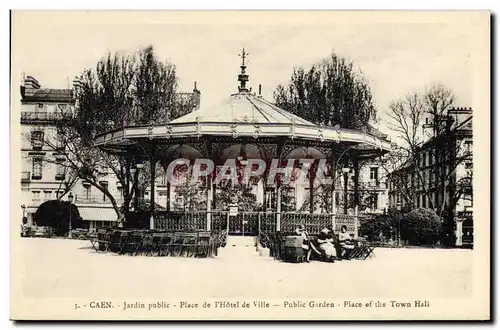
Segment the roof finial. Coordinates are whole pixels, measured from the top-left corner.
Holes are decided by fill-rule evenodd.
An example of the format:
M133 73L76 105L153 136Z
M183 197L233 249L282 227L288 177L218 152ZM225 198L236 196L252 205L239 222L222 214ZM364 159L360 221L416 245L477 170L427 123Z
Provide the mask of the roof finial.
M242 57L242 65L240 66L241 70L241 72L238 76L238 81L240 82L239 91L240 92L248 92L248 90L246 87L246 83L248 80L248 76L245 72L246 68L245 61L247 55L249 55L249 53L246 53L244 47L241 54L238 55L241 57Z

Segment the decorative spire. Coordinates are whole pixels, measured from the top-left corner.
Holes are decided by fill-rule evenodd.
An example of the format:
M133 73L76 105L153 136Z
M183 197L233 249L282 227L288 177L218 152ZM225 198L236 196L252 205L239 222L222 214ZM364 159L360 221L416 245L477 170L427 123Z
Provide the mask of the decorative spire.
M240 82L240 86L238 88L240 93L241 92L246 92L250 91L246 88L246 82L248 81L248 77L250 77L245 73L246 67L245 62L246 56L250 53L246 53L244 47L241 54L238 55L242 58L242 59L241 72L238 76L238 81Z

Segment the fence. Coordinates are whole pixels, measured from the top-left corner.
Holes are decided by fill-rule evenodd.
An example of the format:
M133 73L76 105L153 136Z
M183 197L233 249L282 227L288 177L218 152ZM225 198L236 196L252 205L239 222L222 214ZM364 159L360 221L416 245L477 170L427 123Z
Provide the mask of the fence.
M237 235L257 235L260 233L269 233L276 232L278 227L277 212L240 212L234 216L225 211L211 211L211 218L210 229L216 231L226 231L230 234ZM207 211L157 211L154 215L154 225L156 230L179 231L200 231L207 230ZM280 214L280 219L279 223L281 232L293 232L298 226L303 225L309 233L318 233L323 228L332 226L333 219L332 214L320 213L322 214L308 213L285 212ZM339 232L344 224L347 228L347 232L357 234L358 225L356 216L348 215L335 215L335 231ZM145 224L148 217L146 212L141 217L140 224ZM135 219L136 216L131 214L129 219Z

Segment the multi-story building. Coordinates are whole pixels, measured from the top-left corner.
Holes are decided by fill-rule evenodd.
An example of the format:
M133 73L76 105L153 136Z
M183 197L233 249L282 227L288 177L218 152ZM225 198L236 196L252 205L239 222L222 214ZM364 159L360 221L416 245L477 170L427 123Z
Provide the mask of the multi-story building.
M472 133L472 120L473 116L471 108L453 108L448 111L443 121L442 129L436 130L436 125L428 125L433 131L431 137L418 148L414 159L409 160L406 165L390 174L389 191L389 207L424 208L434 209L438 214L443 215L443 212L448 212L448 216L452 216L459 221L466 220L464 225L467 229L463 234L472 236L472 174L473 170Z
M26 76L23 80L21 87L21 155L22 159L21 182L23 216L26 217L29 225L34 224L33 216L40 204L48 200L65 199L70 190L74 198L74 202L77 206L84 225L88 227L105 227L113 225L117 220L117 216L108 197L102 192L87 182L73 177L66 171L66 167L59 163L64 161L64 154L53 145L57 143L56 135L57 131L56 124L63 116L72 114L75 110L75 100L73 94L73 89L58 89L42 88L38 81L32 76ZM122 185L110 171L103 170L100 174L100 185L105 187L119 205L123 203ZM199 108L200 94L195 85L194 93L180 93L183 104L187 104L186 99L191 97L194 109ZM158 181L159 191L165 184ZM49 147L47 141L54 141Z

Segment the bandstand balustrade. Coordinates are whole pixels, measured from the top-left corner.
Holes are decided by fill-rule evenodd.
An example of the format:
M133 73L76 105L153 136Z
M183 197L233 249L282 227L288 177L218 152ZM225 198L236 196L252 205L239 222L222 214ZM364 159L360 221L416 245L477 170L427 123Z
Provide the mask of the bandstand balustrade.
M165 231L182 231L189 232L206 231L209 227L214 231L226 231L230 234L239 235L257 236L260 233L272 233L277 231L277 216L276 212L240 212L234 216L230 215L228 211L211 211L211 222L210 226L207 223L206 211L155 211L154 216L155 229ZM294 232L297 227L303 225L309 233L319 233L322 228L335 226L335 232L340 232L341 228L345 225L348 232L357 236L357 217L353 215L322 213L311 213L281 212L281 224L279 232L289 233ZM150 212L129 212L127 219L137 227L142 227L139 225L141 222L143 227L147 227L150 215Z

